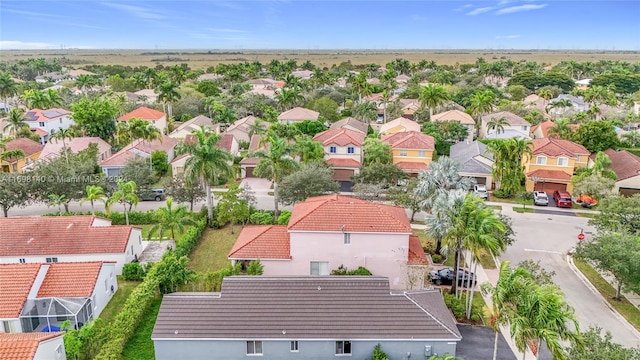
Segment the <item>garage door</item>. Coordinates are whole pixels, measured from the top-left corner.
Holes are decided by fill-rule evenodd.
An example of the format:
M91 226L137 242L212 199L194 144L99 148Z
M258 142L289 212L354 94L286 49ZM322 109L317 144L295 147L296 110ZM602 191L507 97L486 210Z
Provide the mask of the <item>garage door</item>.
M246 167L245 172L246 170L245 175L245 177L254 177L253 172L255 168L256 167Z
M348 169L334 169L333 177L333 180L342 181L350 181L351 177L354 175L354 170Z
M477 184L487 185L486 184L486 177L474 177L475 180Z
M636 194L640 193L640 189L626 188L620 188L619 191L620 195L627 197L630 197Z
M560 183L546 182L537 182L534 189L536 191L543 191L547 193L552 193L557 190L558 191L566 191L567 185L567 184Z

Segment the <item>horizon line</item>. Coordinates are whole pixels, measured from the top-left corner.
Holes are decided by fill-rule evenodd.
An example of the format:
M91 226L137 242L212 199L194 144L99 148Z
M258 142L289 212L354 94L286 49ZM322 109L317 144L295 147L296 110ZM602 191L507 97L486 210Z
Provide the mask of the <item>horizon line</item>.
M388 52L403 51L410 52L433 51L451 52L462 51L494 51L498 52L511 51L544 51L555 52L559 51L576 52L619 52L640 53L640 49L596 49L546 48L548 49L540 48L314 48L248 48L244 49L232 48L166 48L162 49L154 48L76 48L72 47L68 48L49 48L28 49L24 48L0 48L0 51L85 51L108 50L142 51L151 52L184 51L235 52L270 51L302 51L306 52L317 51L347 51Z

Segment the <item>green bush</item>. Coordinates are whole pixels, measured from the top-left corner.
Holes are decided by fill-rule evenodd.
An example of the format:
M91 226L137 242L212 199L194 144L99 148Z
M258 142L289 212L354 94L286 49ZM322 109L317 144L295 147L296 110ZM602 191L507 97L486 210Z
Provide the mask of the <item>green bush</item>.
M374 348L373 352L373 356L372 359L375 360L389 360L389 358L387 354L382 350L381 345L379 342Z
M508 198L512 196L513 195L501 189L496 189L498 190L493 191L493 196L495 196L497 198Z
M249 220L250 224L265 225L270 225L274 223L274 218L272 214L268 212L264 212L260 211L261 212L256 212L250 215Z
M371 276L372 274L369 270L361 266L354 270L348 270L344 265L340 265L337 269L331 271L331 275L336 275L357 276Z
M443 259L444 258L440 255L436 254L432 255L431 254L431 258L433 262L434 263L441 263Z
M246 269L247 275L262 275L263 273L263 268L264 268L259 259L250 262Z
M206 218L198 220L196 226L191 227L181 236L177 239L176 244L176 248L175 250L178 257L184 256L188 256L193 250L199 241L206 226L207 223Z
M452 294L448 292L443 292L443 299L446 305L452 312L454 316L457 320L461 320L466 319L466 310L464 296L460 299L456 298L455 294ZM479 306L473 303L471 311L471 320L477 322L482 322L482 317L483 309ZM479 293L475 295L480 296Z
M291 216L291 212L287 210L282 210L278 217L278 222L276 222L280 225L288 225Z
M145 225L158 223L157 215L155 210L150 210L146 212L131 211L128 213L130 225ZM114 211L109 213L97 212L95 214L96 216L106 218L111 220L113 225L125 225L126 221L124 213ZM88 215L92 215L90 211L86 212L67 212L60 214L56 212L54 213L47 213L42 216L69 216Z
M124 279L130 281L141 281L144 277L144 269L139 263L135 262L133 263L129 263L124 265L122 273Z

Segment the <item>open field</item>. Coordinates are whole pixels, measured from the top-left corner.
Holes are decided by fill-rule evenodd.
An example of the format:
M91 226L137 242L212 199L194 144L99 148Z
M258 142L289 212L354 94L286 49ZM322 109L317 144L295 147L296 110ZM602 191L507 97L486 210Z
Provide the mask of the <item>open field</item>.
M488 61L501 59L524 60L548 63L552 65L564 60L584 61L615 60L637 62L640 52L628 51L542 50L365 50L164 50L124 50L114 49L92 50L66 50L0 50L0 61L12 63L23 59L43 57L49 59L57 58L63 65L77 67L94 64L116 64L136 66L155 66L159 64L169 66L185 62L194 69L202 69L222 63L231 63L247 61L259 61L266 64L273 59L285 60L296 59L299 64L307 60L320 67L330 67L349 60L355 65L369 63L385 64L396 58L403 58L415 63L422 60L433 61L439 64L453 65L457 63L473 63L480 56Z

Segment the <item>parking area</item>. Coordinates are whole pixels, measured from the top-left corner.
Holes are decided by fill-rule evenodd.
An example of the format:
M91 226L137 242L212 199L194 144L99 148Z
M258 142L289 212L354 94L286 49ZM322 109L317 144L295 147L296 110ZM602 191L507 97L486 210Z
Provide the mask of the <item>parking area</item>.
M491 328L480 326L475 326L463 324L458 324L457 326L462 336L462 339L457 346L456 352L456 356L465 360L484 360L493 358L493 354L495 334ZM499 333L497 357L498 360L513 360L516 358L503 336ZM546 359L544 357L540 359Z

